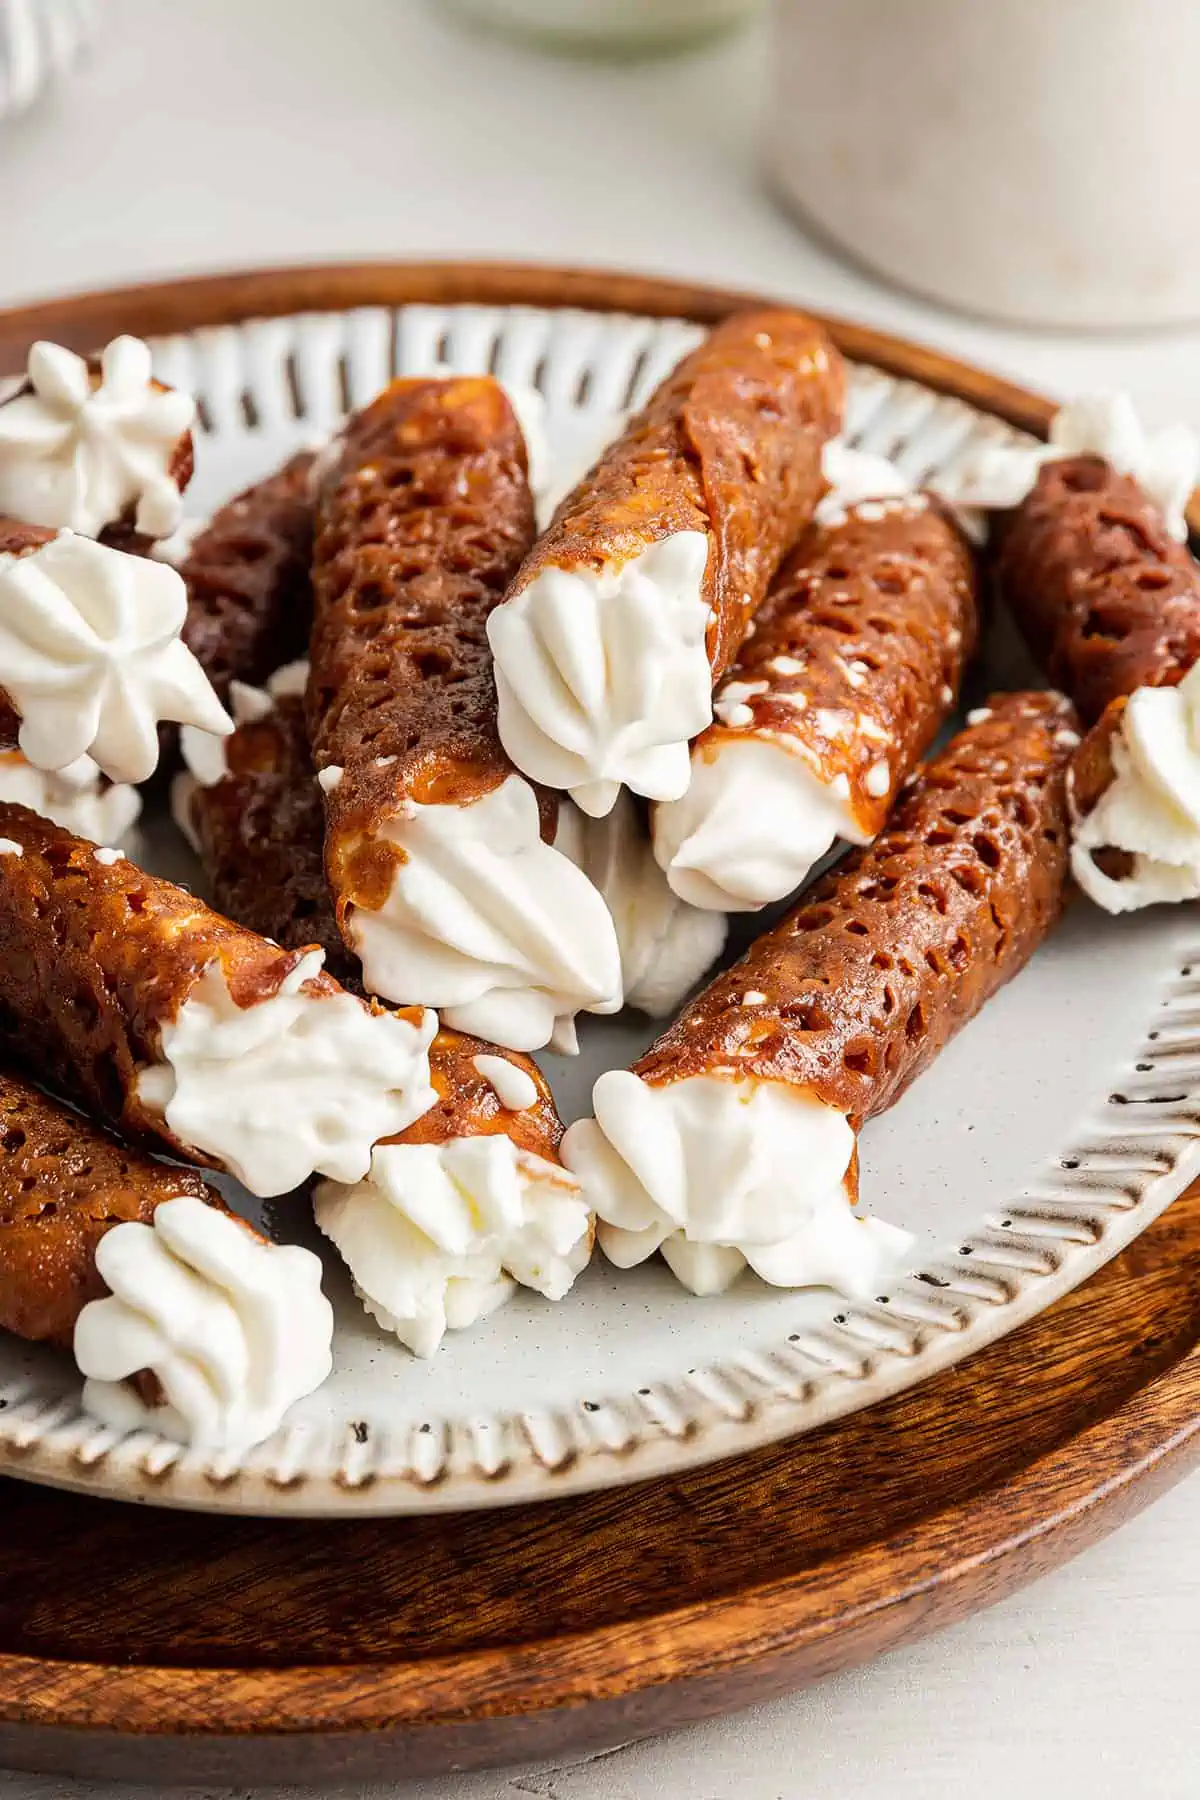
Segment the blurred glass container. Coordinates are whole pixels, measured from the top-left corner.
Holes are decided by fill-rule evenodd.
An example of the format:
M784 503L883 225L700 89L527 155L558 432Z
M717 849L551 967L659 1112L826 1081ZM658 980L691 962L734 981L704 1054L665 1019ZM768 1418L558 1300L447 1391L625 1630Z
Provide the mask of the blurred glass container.
M763 0L449 0L457 12L494 27L508 28L549 47L577 52L630 55L660 53L704 41L738 25L762 10Z
M1200 93L1200 0L773 0L769 60L773 84L768 149L772 178L785 202L841 249L895 282L971 312L1029 324L1087 328L1167 325L1200 318L1200 158L1196 150Z
M13 116L29 108L56 79L69 71L94 37L96 25L94 0L0 0L0 120Z

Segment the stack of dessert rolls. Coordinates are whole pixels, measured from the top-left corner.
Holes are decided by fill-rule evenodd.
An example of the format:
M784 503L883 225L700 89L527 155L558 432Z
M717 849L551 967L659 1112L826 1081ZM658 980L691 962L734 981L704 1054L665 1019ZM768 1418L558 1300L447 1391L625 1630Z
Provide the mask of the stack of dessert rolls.
M565 485L528 436L533 406L491 377L440 371L395 379L322 450L296 456L201 522L185 519L195 404L153 380L146 346L121 338L93 361L41 343L0 401L0 1180L0 1324L74 1353L88 1410L117 1430L147 1424L208 1449L240 1449L265 1437L331 1369L332 1318L313 1253L269 1240L238 1217L202 1169L311 1208L379 1327L423 1357L523 1289L561 1301L598 1245L617 1270L657 1255L698 1295L723 1290L747 1268L773 1284L876 1292L908 1235L858 1211L858 1136L1040 946L1064 908L1070 873L1110 910L1200 893L1200 791L1191 772L1200 579L1179 532L1196 446L1148 437L1119 405L1062 410L1049 446L986 457L937 494L842 441L846 370L820 325L780 308L732 316L685 358L538 528L538 502ZM629 1006L673 1021L635 1066L599 1078L592 1116L565 1128L533 1052L575 1050L579 1019ZM959 705L989 580L1015 614L1056 690L996 695L936 751ZM137 817L140 785L179 744L172 813L202 863L211 905L136 865L114 843ZM720 956L730 912L771 917L740 961L694 991ZM958 523L962 504L991 509L983 564Z

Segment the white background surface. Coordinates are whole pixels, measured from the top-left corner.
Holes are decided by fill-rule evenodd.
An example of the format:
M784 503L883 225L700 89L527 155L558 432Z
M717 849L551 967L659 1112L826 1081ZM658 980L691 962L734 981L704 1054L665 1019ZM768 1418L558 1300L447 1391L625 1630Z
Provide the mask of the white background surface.
M683 59L629 67L566 63L458 29L426 0L105 0L99 52L68 89L0 132L0 303L152 276L246 265L373 255L489 255L618 266L767 290L916 336L1052 391L1126 385L1152 419L1200 418L1200 330L1146 338L1078 339L1017 333L952 317L882 289L802 238L766 194L757 164L763 39L756 33ZM885 1790L889 1800L932 1800L964 1790L973 1800L1196 1799L1200 1794L1198 1476L1088 1556L998 1609L804 1696L571 1768L478 1776L421 1788L430 1800L642 1800L853 1800ZM0 1774L5 1800L115 1800L118 1791ZM364 1800L410 1800L413 1789L344 1790Z

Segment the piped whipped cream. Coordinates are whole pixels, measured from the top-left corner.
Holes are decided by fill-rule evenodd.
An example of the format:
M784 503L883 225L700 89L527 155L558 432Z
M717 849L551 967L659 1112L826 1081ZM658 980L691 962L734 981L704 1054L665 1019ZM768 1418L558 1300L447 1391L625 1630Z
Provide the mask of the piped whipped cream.
M142 799L133 785L105 783L95 762L86 755L56 773L35 767L18 751L0 752L0 801L22 805L81 837L101 844L121 839L140 816Z
M905 497L912 493L912 484L895 463L881 455L852 447L839 437L826 441L822 454L822 469L829 488L818 504L814 514L815 522L821 526L832 527L845 523L851 509L862 502L877 499Z
M59 772L87 753L113 781L134 783L148 779L159 762L158 723L170 719L219 735L233 728L200 665L180 637L187 610L187 588L174 568L112 549L65 530L40 549L23 557L0 557L0 665L3 686L21 717L19 743L24 756L39 768Z
M111 1294L83 1306L75 1330L74 1355L85 1380L82 1405L104 1424L123 1432L146 1427L206 1451L241 1452L275 1433L291 1404L320 1387L332 1370L333 1313L321 1289L321 1261L304 1247L270 1244L237 1219L190 1195L160 1204L150 1225L131 1221L114 1226L99 1242L94 1261ZM163 1405L148 1406L127 1379L148 1370L162 1389Z
M603 897L613 919L620 951L625 1003L657 1018L670 1015L720 954L726 937L725 919L715 912L697 910L673 893L656 862L648 833L631 796L623 790L611 812L601 819L591 819L568 801L561 803L555 843L584 873Z
M112 341L101 355L99 382L95 382L84 358L44 340L34 343L28 357L28 387L0 405L0 513L40 526L69 529L93 538L133 507L137 530L158 539L175 532L182 518L182 495L169 470L181 437L194 423L197 406L189 394L153 387L149 346L125 335Z
M547 1045L559 1016L582 1010L613 1012L622 998L620 955L612 920L601 896L567 856L541 839L538 803L528 783L514 773L498 787L467 806L408 803L381 828L381 836L402 851L388 898L378 910L351 907L344 923L348 940L361 960L367 989L401 1001L436 1006L450 1026L525 1052Z
M1087 817L1073 820L1072 869L1079 886L1099 905L1113 914L1160 903L1200 898L1200 668L1197 664L1177 687L1140 688L1128 700L1111 747L1114 778ZM1133 871L1123 879L1111 879L1095 862L1092 852L1104 848L1123 850L1133 856Z
M1151 431L1144 426L1128 393L1107 393L1082 397L1062 407L1051 421L1048 443L1023 445L987 444L936 483L940 491L954 503L989 509L1005 509L1017 506L1032 490L1042 467L1048 462L1081 455L1093 455L1103 459L1119 472L1131 476L1162 512L1170 535L1181 541L1187 537L1186 506L1200 474L1200 435L1182 423Z
M245 1009L235 1004L219 959L207 966L173 1020L160 1028L162 1062L142 1069L136 1094L183 1143L217 1160L252 1192L265 1197L291 1191L317 1172L346 1183L366 1175L376 1140L403 1131L436 1102L430 1083L428 1049L437 1029L436 1015L427 1011L416 1024L391 1013L375 1012L346 991L307 992L304 985L321 971L325 953L316 949L302 956L273 995Z
M685 792L689 776L689 742L711 719L712 681L706 647L709 607L702 590L709 545L705 532L683 531L654 542L624 562L595 567L544 567L524 589L492 611L488 623L498 691L500 737L510 757L530 778L567 791L590 816L602 816L612 808L621 783L652 799L671 800Z
M878 1293L881 1278L912 1241L909 1234L877 1220L855 1216L847 1200L847 1180L856 1140L845 1117L805 1090L780 1082L702 1075L658 1087L645 1083L631 1071L608 1070L594 1089L595 1118L571 1125L563 1141L564 1162L579 1178L598 1216L598 1241L611 1262L626 1269L660 1251L679 1280L697 1294L721 1293L748 1265L770 1284L790 1287L829 1286L852 1295Z
M177 568L181 566L189 555L196 540L207 528L211 520L207 516L184 517L170 536L156 541L150 549L150 555L156 560L167 563Z
M448 1329L461 1329L493 1310L511 1295L515 1281L557 1301L564 1296L590 1257L593 1218L575 1180L559 1165L519 1150L506 1135L455 1137L441 1144L377 1144L368 1180L352 1185L322 1182L313 1197L317 1223L343 1255L367 1311L419 1356L432 1356Z
M799 742L766 734L725 739L700 747L694 757L691 784L681 800L652 809L653 851L672 890L692 907L727 912L755 911L793 892L838 838L859 843L868 841L854 819L847 782L823 782Z

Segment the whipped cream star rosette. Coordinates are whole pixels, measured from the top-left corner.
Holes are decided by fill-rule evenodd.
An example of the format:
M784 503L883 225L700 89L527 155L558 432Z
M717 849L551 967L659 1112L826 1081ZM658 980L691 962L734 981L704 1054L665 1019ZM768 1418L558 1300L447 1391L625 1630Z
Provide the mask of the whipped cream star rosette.
M938 491L948 502L966 507L1005 511L1016 507L1031 494L1043 470L1053 463L1087 457L1103 460L1114 473L1130 477L1160 513L1167 532L1180 543L1187 538L1186 506L1200 476L1200 435L1183 423L1151 431L1144 426L1129 395L1117 392L1084 396L1060 408L1052 419L1046 444L985 444L938 480Z
M0 512L33 525L70 530L94 538L108 528L127 523L143 536L162 539L174 531L182 518L182 492L191 477L193 457L191 429L197 413L194 399L153 380L149 347L139 339L125 336L113 340L93 362L51 342L37 341L30 348L26 376L0 402Z
M600 895L553 843L556 803L515 772L496 735L496 691L485 623L534 536L521 430L501 387L488 377L398 380L345 428L340 457L321 482L313 572L315 614L308 699L311 742L326 811L326 871L343 937L362 965L365 986L391 999L434 1005L450 1025L522 1051L546 1045L558 1020L581 1010L613 1011L621 1004L620 960L613 926Z
M23 1338L73 1351L85 1380L83 1406L122 1431L143 1426L211 1450L240 1450L273 1433L291 1403L321 1384L331 1368L332 1312L322 1293L320 1260L302 1248L275 1246L230 1212L218 1193L193 1172L156 1162L52 1099L9 1068L0 1073L0 1217L5 1253L0 1269L0 1325Z
M1073 870L1081 887L1103 908L1115 912L1200 896L1200 732L1197 728L1195 667L1200 659L1200 565L1174 534L1159 504L1137 480L1094 456L1052 461L1000 530L996 562L997 585L1039 661L1075 702L1091 730L1076 755L1072 776Z
M728 912L756 910L793 892L838 839L868 843L885 821L897 793L953 707L978 631L974 560L967 542L946 511L924 493L905 492L900 473L876 456L862 459L841 447L828 462L845 480L821 501L815 521L785 560L729 675L716 691L715 720L692 746L692 775L686 794L651 811L655 853L674 892L693 905ZM874 485L885 497L857 498Z
M368 1178L353 1185L322 1182L314 1194L315 1219L349 1265L357 1293L370 1314L418 1356L431 1356L448 1330L464 1329L507 1301L519 1285L560 1301L590 1258L595 1224L586 1197L559 1157L562 1128L546 1083L531 1060L443 1030L431 1049L431 1069L438 1103L404 1134L376 1145Z
M158 724L165 720L182 722L219 735L232 725L199 664L181 640L187 609L186 589L175 569L104 545L70 531L51 531L0 518L0 702L0 739L17 742L26 759L40 769L61 773L88 755L113 782L132 783L148 780L159 762Z
M995 697L986 716L953 739L906 792L887 827L871 846L853 851L737 963L707 987L630 1071L609 1071L595 1084L595 1117L569 1127L562 1152L597 1210L600 1247L620 1267L639 1263L659 1250L682 1282L700 1294L721 1291L749 1264L765 1281L784 1286L830 1285L853 1294L877 1293L907 1236L851 1213L858 1186L857 1136L864 1122L885 1110L999 987L1017 973L1055 924L1064 905L1067 859L1064 732L1075 716L1062 696L1041 692Z
M536 782L568 791L586 813L600 817L612 807L621 784L656 800L680 797L689 779L688 743L711 719L712 687L732 660L784 552L805 525L822 493L821 448L839 427L845 390L842 362L820 327L797 312L771 311L739 315L719 326L679 366L562 503L487 624L496 663L500 736L515 765Z
M405 1128L432 1103L427 1050L438 1025L434 1014L415 1009L406 1014L366 1005L324 974L320 949L284 950L213 912L194 896L16 806L0 804L0 833L15 849L0 861L0 948L6 1000L0 1038L29 1068L132 1138L191 1161L225 1168L256 1194L288 1193L316 1172L352 1182L366 1173L375 1141Z

